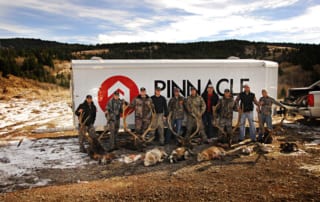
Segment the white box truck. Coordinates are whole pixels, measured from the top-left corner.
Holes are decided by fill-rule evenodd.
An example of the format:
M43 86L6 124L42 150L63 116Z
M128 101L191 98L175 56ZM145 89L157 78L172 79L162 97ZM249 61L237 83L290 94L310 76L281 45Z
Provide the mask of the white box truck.
M162 95L169 99L173 96L173 88L179 88L183 96L189 96L191 86L195 87L200 94L206 90L207 85L211 84L215 87L215 91L222 97L224 89L229 88L233 92L235 96L242 91L242 88L245 83L250 84L252 92L256 93L257 99L261 94L261 89L267 89L270 96L277 98L278 70L278 64L275 62L250 59L195 59L187 60L183 59L167 60L108 60L97 59L93 60L72 60L72 89L73 109L75 110L79 104L83 102L87 94L92 95L94 101L97 106L97 116L95 126L97 130L102 130L106 124L104 112L107 101L111 98L114 91L119 90L121 97L130 103L138 95L140 87L145 87L150 96L154 94L154 88L159 86L162 90ZM133 113L126 118L128 123L132 128L134 121ZM78 126L78 119L74 116L74 125Z

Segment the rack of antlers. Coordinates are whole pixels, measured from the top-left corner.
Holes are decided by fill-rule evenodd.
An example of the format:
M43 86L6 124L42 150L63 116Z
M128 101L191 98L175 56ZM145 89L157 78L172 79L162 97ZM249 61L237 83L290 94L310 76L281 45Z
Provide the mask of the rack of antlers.
M84 138L88 141L89 145L89 147L87 149L88 154L90 155L92 153L100 153L105 151L104 147L101 145L98 137L96 138L90 136L86 130ZM83 111L81 114L80 112L79 120L80 130L84 130L85 126L85 123L89 120L90 116L88 116L84 121L83 119L84 115Z
M213 110L213 119L212 123L214 127L218 128L218 129L221 133L223 136L227 137L228 142L228 146L231 147L232 143L232 141L234 134L236 130L240 125L241 115L242 115L242 111L240 108L238 111L238 117L236 125L234 126L231 132L231 134L227 134L225 130L219 125L218 121L218 117L216 107L214 107Z
M170 131L174 134L177 139L177 140L181 146L190 147L192 147L194 144L193 139L194 141L194 137L198 134L200 127L200 121L203 121L193 113L189 114L195 119L196 123L196 128L194 132L191 135L184 137L178 134L172 127L172 112L169 112L167 119L168 123L168 127Z
M133 136L135 145L138 143L136 142L144 143L151 142L156 137L152 136L148 138L147 139L147 134L155 130L155 128L153 128L154 123L156 114L154 108L149 104L147 105L149 108L151 112L151 120L149 125L145 131L144 130L143 134L138 134L131 131L128 127L126 119L128 115L126 112L129 107L128 105L124 104L123 105L123 123L124 131Z
M85 123L89 120L90 116L89 116L84 120L83 121L84 113L85 112L81 112L79 118L78 117L79 123L80 131L84 130L85 126ZM90 144L94 141L92 139L85 131L85 137L88 141Z
M260 130L261 128L261 133L264 134L267 132L268 135L265 137L265 141L264 143L266 143L266 141L270 138L274 138L274 134L278 133L281 132L279 133L283 133L286 131L283 128L283 123L286 118L287 118L286 113L285 113L280 122L273 130L269 130L268 128L264 127L264 125L262 123L261 117L261 113L257 108L258 119L259 120L254 122L258 122L259 126Z

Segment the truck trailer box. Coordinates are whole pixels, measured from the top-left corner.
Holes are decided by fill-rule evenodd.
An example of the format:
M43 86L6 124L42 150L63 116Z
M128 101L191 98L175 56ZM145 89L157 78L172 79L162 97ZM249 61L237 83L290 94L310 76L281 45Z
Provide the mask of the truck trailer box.
M183 59L167 60L99 60L72 60L72 89L73 111L85 100L85 96L89 94L93 96L93 100L97 107L97 115L95 124L96 130L102 130L106 124L106 120L104 113L107 102L112 98L114 91L118 90L120 93L120 97L130 103L139 93L140 87L145 87L149 96L153 95L155 87L160 87L162 90L162 95L168 100L173 96L174 88L179 88L182 95L186 97L189 96L191 87L195 87L199 94L203 93L208 85L212 84L220 97L223 95L224 89L228 88L233 92L234 96L241 92L244 84L250 85L252 92L256 93L257 100L260 97L262 88L268 90L270 96L277 98L278 68L277 62L249 59L197 59L187 60ZM127 119L128 124L132 127L134 122L133 114L130 114ZM74 115L74 125L78 126L78 119Z

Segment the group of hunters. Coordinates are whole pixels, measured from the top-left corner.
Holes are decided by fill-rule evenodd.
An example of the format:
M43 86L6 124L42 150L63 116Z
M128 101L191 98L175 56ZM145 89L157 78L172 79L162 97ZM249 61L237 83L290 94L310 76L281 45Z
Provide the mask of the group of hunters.
M172 124L172 128L176 134L188 136L194 132L197 126L196 118L203 121L198 121L199 132L201 139L201 143L209 143L211 138L216 136L221 137L221 131L218 132L212 124L215 118L218 120L217 125L224 130L226 134L231 135L232 129L233 111L241 112L239 127L240 127L240 133L238 141L243 141L245 137L245 123L248 118L249 125L250 137L251 141L256 141L256 132L253 114L255 104L260 117L260 122L261 126L267 125L268 130L272 130L272 104L282 105L270 96L264 88L262 91L262 96L258 101L248 85L244 85L244 90L234 99L232 94L229 89L225 89L223 97L219 98L212 85L210 83L205 91L200 97L196 88L192 87L190 94L187 98L183 97L180 93L180 89L174 88L174 96L169 100L168 105L165 97L161 95L161 89L156 86L154 95L149 97L144 87L140 87L140 94L129 104L120 98L118 91L114 92L112 100L111 98L106 106L105 112L108 128L110 132L110 142L109 151L113 150L117 148L117 139L120 123L120 117L123 112L123 104L134 110L135 124L135 133L142 134L151 124L153 129L149 135L153 135L157 132L159 139L159 144L162 146L169 142L171 138L171 131L168 130L166 136L164 128L166 124ZM76 109L75 113L79 118L79 137L80 151L85 152L84 143L84 136L86 132L93 138L96 136L94 125L97 109L93 102L91 95L87 95L85 101ZM262 142L262 130L259 131L258 141ZM167 123L168 114L171 113L171 123ZM183 123L186 119L185 127L186 131L183 130ZM152 111L154 111L154 118L152 118Z

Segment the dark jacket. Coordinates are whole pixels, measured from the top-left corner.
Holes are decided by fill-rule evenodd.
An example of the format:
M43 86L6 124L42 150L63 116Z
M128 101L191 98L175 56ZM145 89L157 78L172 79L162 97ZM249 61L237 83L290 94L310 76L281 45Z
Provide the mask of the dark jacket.
M250 92L247 94L245 92L241 92L238 96L236 100L238 103L239 99L241 101L240 106L240 107L243 111L244 112L248 112L253 111L254 108L255 94Z
M85 124L86 126L93 125L95 121L96 117L96 111L97 111L96 107L92 101L92 103L89 107L89 105L86 100L81 104L80 104L75 112L75 113L80 119L80 114L79 110L82 109L83 111L83 115L82 120L78 120L82 122L86 121Z
M157 113L164 113L164 116L167 116L168 115L168 111L167 102L165 97L161 95L158 97L154 95L150 98L152 99L156 114Z
M213 94L211 97L211 103L208 109L208 93L206 90L202 95L201 95L204 100L206 104L206 106L207 108L206 108L208 112L212 112L212 107L217 105L217 104L219 100L219 97L218 96L214 91Z

